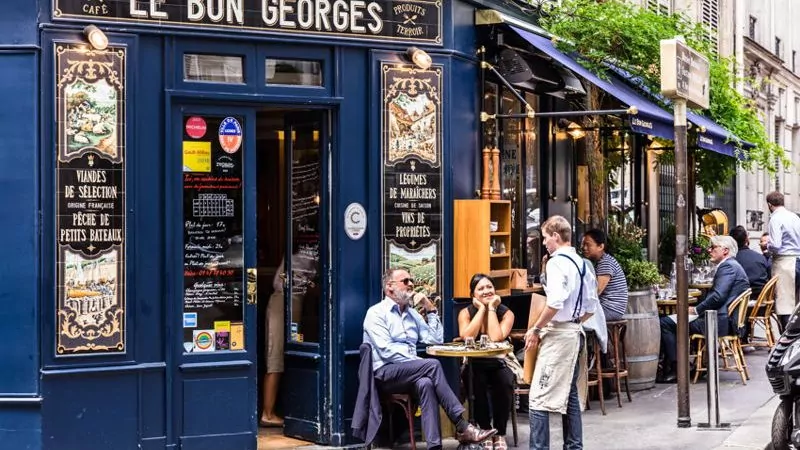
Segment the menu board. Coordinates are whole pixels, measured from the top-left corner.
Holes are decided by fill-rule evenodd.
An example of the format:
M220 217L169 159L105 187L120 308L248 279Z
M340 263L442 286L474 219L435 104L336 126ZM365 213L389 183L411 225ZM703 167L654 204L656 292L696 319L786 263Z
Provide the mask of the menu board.
M321 173L319 143L315 137L318 133L316 126L298 126L296 133L292 158L292 180L291 203L292 225L291 291L293 299L291 304L290 339L294 341L316 341L318 315L315 309L319 302L318 271L320 239L320 207Z
M208 352L224 350L242 350L244 288L242 155L243 121L241 117L204 116L185 116L183 121L183 248L184 286L183 304L184 350L188 352Z
M55 338L56 356L65 356L124 353L126 349L125 263L126 228L125 219L126 204L125 187L125 109L126 49L117 47L104 50L87 50L84 44L55 43L57 72L56 85L57 142L56 179L56 299Z
M441 153L442 131L441 96L442 68L437 66L424 70L387 63L382 65L383 98L384 108L382 117L383 169L383 216L384 268L399 268L407 270L415 281L415 290L430 296L442 292L442 168ZM443 311L441 304L437 304L438 311Z

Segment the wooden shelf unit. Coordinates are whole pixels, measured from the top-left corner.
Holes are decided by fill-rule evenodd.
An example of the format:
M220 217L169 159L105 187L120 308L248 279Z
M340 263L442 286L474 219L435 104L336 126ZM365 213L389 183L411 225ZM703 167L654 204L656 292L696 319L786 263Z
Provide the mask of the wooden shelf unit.
M486 273L494 279L496 291L501 296L510 294L511 254L511 202L504 200L474 200L456 200L454 210L454 282L453 291L456 298L470 298L469 284L471 277L477 273ZM492 232L490 228L490 222L497 222L498 226L496 231ZM505 248L504 252L499 249L501 243ZM492 246L494 241L495 246L493 251Z

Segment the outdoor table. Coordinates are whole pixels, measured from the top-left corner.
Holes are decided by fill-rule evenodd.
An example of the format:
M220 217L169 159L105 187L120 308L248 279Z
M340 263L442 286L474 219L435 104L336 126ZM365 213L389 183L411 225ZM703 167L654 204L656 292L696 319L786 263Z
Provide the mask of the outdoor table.
M689 284L689 288L693 289L706 290L711 289L713 285L711 281L707 281L709 282L703 282L691 283Z
M427 354L434 356L445 357L466 358L467 369L469 376L469 380L467 388L469 401L469 415L470 421L474 421L474 405L473 378L471 359L476 358L498 357L509 353L513 351L513 347L509 342L490 342L486 348L479 348L477 341L475 348L466 347L463 342L455 342L428 346L426 349Z
M677 298L674 296L669 299L657 300L657 306L660 314L665 315L676 314ZM688 305L695 305L697 302L697 298L701 295L701 291L697 288L693 288L688 290Z

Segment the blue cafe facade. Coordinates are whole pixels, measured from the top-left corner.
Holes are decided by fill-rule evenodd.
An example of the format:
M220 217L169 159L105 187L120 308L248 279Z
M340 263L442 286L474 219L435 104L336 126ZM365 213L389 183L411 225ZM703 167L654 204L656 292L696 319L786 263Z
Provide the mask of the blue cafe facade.
M0 143L0 201L7 209L0 222L3 237L0 336L9 344L0 350L0 449L256 449L265 359L265 325L271 293L283 300L284 370L279 402L287 436L334 447L359 446L350 434L364 313L381 298L380 275L389 264L412 267L419 285L444 299L445 335L452 337L452 200L474 198L480 188L481 148L499 142L507 148L503 190L520 192L520 229L535 227L547 213L578 217L575 144L551 122L504 121L500 130L480 121L480 111L522 112L524 104L480 68L480 48L506 40L517 46L534 42L501 21L525 28L525 21L490 0L262 0L0 0L0 93L8 106L0 110L6 133ZM529 85L525 100L544 112L571 109L564 97L542 95ZM639 133L668 134L671 117L655 114L628 125L650 128ZM534 268L541 249L528 233L527 244L534 254L518 253L516 264ZM616 95L626 108L640 99ZM526 235L515 235L524 251Z

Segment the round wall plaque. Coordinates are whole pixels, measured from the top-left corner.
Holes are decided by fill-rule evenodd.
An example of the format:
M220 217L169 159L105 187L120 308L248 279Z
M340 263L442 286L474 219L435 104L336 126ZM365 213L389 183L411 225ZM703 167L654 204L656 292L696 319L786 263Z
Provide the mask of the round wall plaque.
M367 217L365 209L360 203L355 202L348 205L344 214L344 225L345 231L348 237L353 240L359 240L365 233L367 225Z

